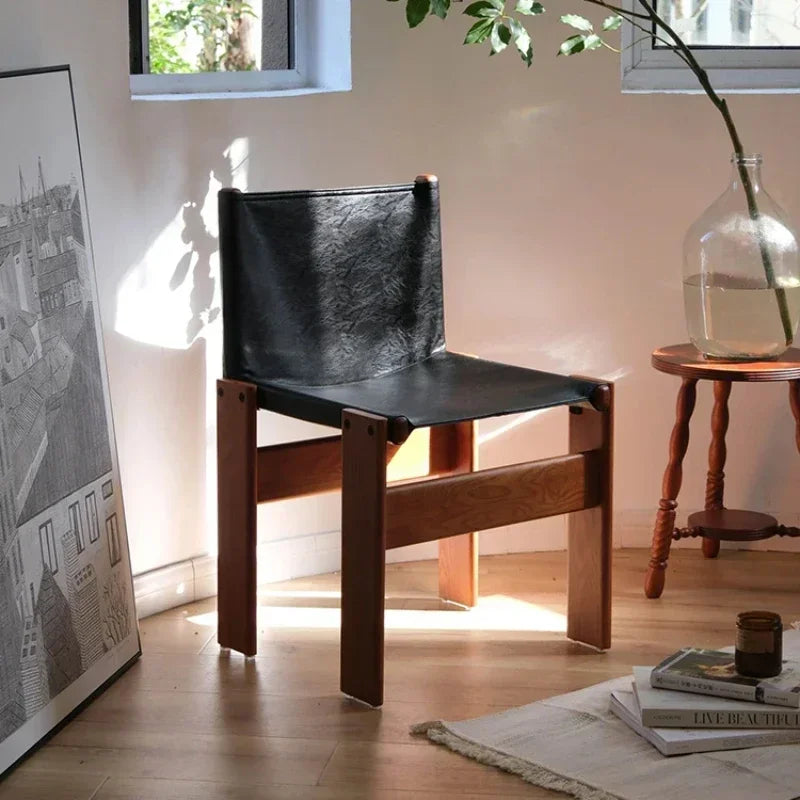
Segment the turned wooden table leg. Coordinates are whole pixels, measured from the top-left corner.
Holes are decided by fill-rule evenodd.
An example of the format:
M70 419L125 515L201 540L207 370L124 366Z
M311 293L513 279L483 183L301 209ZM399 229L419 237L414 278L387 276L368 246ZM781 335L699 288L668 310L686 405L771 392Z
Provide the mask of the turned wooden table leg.
M676 419L670 439L668 464L662 482L662 498L660 502L655 524L651 550L651 556L645 583L645 593L648 598L658 598L663 590L668 557L675 525L677 502L682 480L682 464L689 442L689 423L694 409L696 398L696 379L683 378L676 405Z
M796 443L799 452L800 450L800 380L789 381L790 404L796 423Z
M728 401L732 385L730 381L714 381L714 405L712 415L712 436L709 452L709 467L707 475L705 503L705 510L721 510L724 506L724 468L727 456L725 437L729 423ZM707 558L714 558L718 555L720 548L719 540L703 537L702 542L702 553Z

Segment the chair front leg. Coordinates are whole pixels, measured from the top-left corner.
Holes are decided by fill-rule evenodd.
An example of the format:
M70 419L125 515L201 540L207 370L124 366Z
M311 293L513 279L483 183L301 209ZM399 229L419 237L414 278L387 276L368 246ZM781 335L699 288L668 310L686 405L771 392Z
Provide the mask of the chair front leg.
M385 524L387 419L347 408L342 414L342 531L340 687L344 693L373 706L379 706L383 703L384 615L386 528Z
M478 532L470 532L440 540L438 560L439 570L439 595L443 600L468 607L476 606L478 595ZM467 421L450 425L437 426L430 429L430 472L436 474L458 474L472 472L477 468L477 452L475 446L475 422Z
M611 646L612 503L613 453L613 422L614 418L613 385L609 384L606 391L601 392L595 408L570 407L569 426L569 453L596 451L597 456L589 480L598 482L600 502L597 506L570 514L568 524L568 590L567 637L603 650Z
M218 380L217 386L218 554L218 643L251 657L256 654L256 532L257 494L256 387L251 384L229 380Z

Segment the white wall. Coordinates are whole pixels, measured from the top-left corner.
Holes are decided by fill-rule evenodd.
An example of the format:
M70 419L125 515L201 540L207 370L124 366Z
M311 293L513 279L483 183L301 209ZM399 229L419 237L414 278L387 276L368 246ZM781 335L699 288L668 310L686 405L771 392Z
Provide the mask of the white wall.
M207 390L219 363L219 322L208 324L209 310L217 307L214 192L219 183L273 189L406 181L420 172L436 172L442 180L448 334L452 348L531 367L619 378L616 493L619 542L645 544L660 485L677 381L650 370L651 348L684 339L679 259L683 231L727 183L729 146L716 113L703 96L621 96L616 58L607 51L556 59L553 55L564 32L554 11L533 23L538 33L536 65L528 72L513 54L488 60L485 49L461 47L463 20L432 21L413 33L405 28L401 3L354 0L352 93L282 99L131 104L128 91L126 2L122 0L29 0L0 6L0 68L72 63L134 569L136 573L211 550L206 460L214 434L206 407ZM735 387L730 442L729 494L732 503L797 517L800 469L784 385ZM795 218L800 219L800 101L794 96L734 97L732 107L747 146L765 153L767 185ZM338 500L329 497L263 510L261 534L270 577L282 571L275 540L305 533L298 565L335 563ZM565 447L564 411L544 414L502 433L503 420L482 425L481 459L487 465L555 452ZM683 507L700 507L709 413L708 391L698 401L696 434L686 465ZM563 543L563 521L550 521L483 538L495 549L557 547ZM262 442L305 432L267 418L262 424Z

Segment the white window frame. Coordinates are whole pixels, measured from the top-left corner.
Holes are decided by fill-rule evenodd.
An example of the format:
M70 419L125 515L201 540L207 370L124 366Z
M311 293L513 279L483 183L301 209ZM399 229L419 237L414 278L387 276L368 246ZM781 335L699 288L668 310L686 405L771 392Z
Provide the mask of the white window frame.
M287 70L269 70L246 72L228 72L185 74L142 74L129 76L132 100L151 101L289 96L326 92L348 91L352 88L351 71L351 39L350 0L294 0L294 68Z
M727 93L748 93L759 94L800 92L800 48L694 48L693 52L698 61L707 71L712 84L716 90ZM653 40L626 22L622 29L621 83L623 93L703 93L692 71L670 50L653 47ZM637 0L624 0L623 7L629 10L637 10Z

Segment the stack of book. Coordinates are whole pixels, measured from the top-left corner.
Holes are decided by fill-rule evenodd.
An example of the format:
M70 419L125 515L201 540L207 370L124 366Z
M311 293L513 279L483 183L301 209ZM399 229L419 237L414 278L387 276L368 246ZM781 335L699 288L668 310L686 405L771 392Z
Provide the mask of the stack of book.
M611 691L610 710L666 756L800 742L800 662L784 662L784 669L778 677L765 679L747 677L736 674L733 654L729 652L687 648L677 652L655 667L634 667L631 689Z

